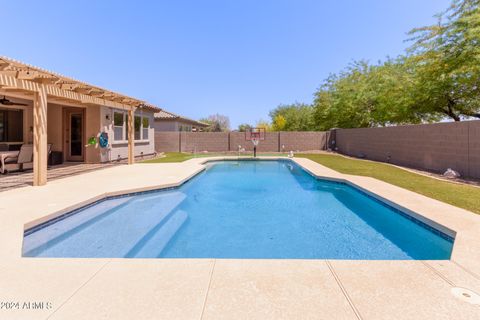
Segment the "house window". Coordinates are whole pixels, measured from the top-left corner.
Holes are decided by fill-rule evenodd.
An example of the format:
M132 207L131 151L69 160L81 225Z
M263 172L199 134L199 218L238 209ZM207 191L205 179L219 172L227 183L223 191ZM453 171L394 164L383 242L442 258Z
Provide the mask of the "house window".
M124 120L125 114L123 113L118 112L114 112L114 140L124 140L123 134L124 130Z
M135 116L134 119L134 139L137 140L141 140L141 123L142 125L141 117L139 116Z
M119 141L123 141L128 140L129 131L128 124L129 118L128 113L122 112L114 112L113 120L114 140ZM148 139L149 118L144 117L140 116L134 116L134 140Z
M142 120L143 135L142 138L143 140L147 140L149 137L148 138L149 126L149 118L147 117L143 117Z

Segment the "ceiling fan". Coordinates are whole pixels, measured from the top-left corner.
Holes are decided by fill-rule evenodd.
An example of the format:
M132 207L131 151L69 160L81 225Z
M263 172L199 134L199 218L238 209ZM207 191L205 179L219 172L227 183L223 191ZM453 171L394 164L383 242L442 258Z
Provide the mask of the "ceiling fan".
M5 96L4 97L0 99L0 104L4 105L13 106L28 106L28 104L20 103L13 102L8 99L7 100Z

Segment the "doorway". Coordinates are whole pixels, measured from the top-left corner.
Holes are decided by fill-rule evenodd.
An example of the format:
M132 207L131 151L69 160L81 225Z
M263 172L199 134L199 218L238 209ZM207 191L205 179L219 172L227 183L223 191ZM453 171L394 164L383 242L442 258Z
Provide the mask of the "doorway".
M65 110L65 135L64 133L65 141L65 146L64 150L66 151L65 160L68 161L80 162L84 161L85 146L84 133L85 123L84 110L79 108L69 108Z

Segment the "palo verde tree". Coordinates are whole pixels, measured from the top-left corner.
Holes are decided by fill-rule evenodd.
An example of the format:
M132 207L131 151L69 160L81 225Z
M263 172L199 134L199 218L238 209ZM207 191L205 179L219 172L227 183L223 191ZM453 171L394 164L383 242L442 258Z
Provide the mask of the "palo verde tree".
M454 0L449 8L438 16L438 23L432 26L414 29L410 32L413 43L405 55L372 65L364 61L355 62L338 74L334 74L325 80L315 94L314 107L314 124L319 131L337 127L344 128L365 127L438 121L447 117L457 121L463 118L480 117L480 0Z
M365 61L354 62L346 69L338 74L330 75L324 82L315 94L313 118L318 130L327 130L331 128L350 128L380 126L402 123L418 123L426 117L419 112L412 112L410 106L414 103L411 93L414 83L412 70L407 68L404 62L405 58L401 57L397 59L389 59L385 62L376 65L372 65Z
M435 114L449 117L456 121L460 121L462 117L480 117L480 0L454 0L448 10L438 16L438 23L434 25L415 29L410 32L414 43L410 49L411 55L408 60L416 72L414 91L415 103L413 110L417 112Z

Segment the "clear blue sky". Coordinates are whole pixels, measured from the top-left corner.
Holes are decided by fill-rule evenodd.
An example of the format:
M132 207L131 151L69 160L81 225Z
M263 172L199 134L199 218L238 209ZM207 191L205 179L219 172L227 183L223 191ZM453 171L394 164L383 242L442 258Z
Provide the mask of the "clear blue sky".
M333 1L309 0L241 0L99 1L45 1L0 0L0 54L55 71L106 88L146 100L173 112L197 119L216 112L229 116L233 127L243 122L254 123L260 119L268 119L268 112L279 104L298 101L310 103L313 98L312 94L329 73L338 72L354 59L366 59L372 62L401 53L406 46L406 32L415 27L434 23L433 15L445 9L450 0L339 0Z

